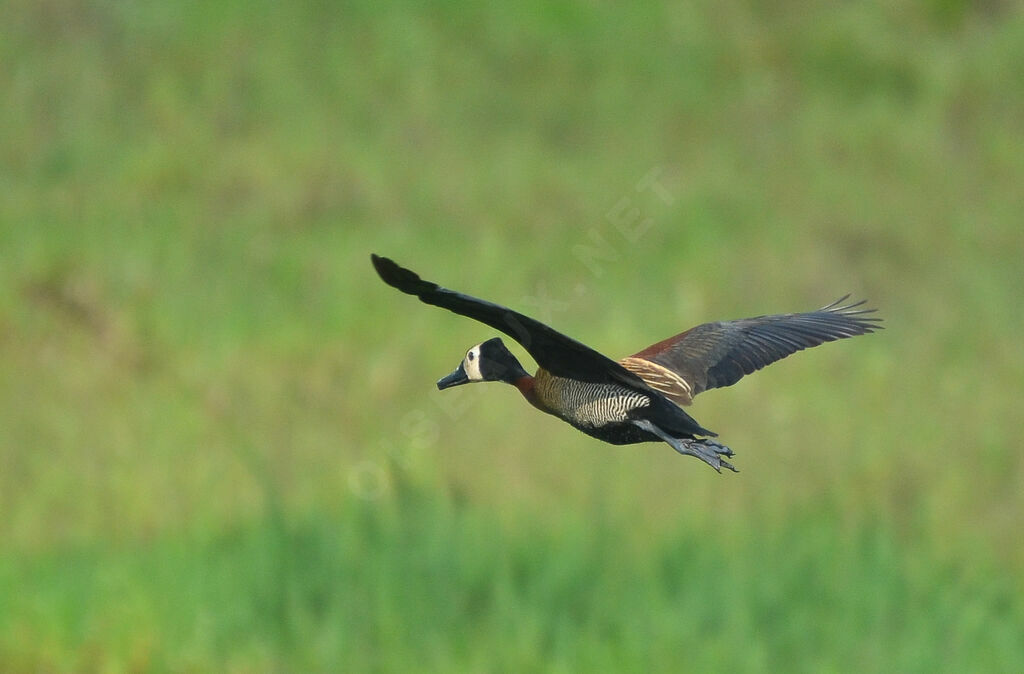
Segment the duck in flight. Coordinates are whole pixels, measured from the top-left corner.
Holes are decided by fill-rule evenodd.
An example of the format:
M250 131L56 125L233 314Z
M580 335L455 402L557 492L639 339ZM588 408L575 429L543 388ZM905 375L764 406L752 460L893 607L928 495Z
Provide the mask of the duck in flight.
M724 458L734 456L732 450L712 439L718 435L702 426L683 409L700 392L734 384L742 377L796 352L826 342L874 332L882 319L869 315L876 310L861 308L865 302L843 304L848 295L816 311L762 316L738 320L704 323L616 361L538 321L503 306L444 288L382 256L370 255L374 268L385 283L424 302L482 322L517 341L534 359L539 367L532 377L497 336L470 348L457 369L437 382L439 390L473 382L496 381L514 385L534 407L562 419L587 435L618 445L662 440L681 454L695 456L720 472L722 467L737 470Z

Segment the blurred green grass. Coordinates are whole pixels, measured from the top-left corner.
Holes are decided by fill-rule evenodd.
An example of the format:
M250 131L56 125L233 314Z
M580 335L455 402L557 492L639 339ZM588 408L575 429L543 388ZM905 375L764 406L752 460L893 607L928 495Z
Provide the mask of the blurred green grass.
M738 2L599 7L584 4L240 3L15 2L0 29L0 162L0 604L0 670L140 671L685 669L732 671L1016 671L1024 661L1024 543L1016 532L1024 510L1024 469L1016 410L1024 377L1022 273L1024 16L1012 3L906 2L889 6ZM851 291L883 309L885 333L808 352L697 401L692 413L737 451L741 475L721 477L658 446L602 446L529 408L497 386L436 393L431 384L491 331L390 292L371 272L367 253L382 252L447 285L526 310L615 357L705 320L815 307Z
M66 550L0 566L0 583L24 621L5 639L5 669L246 670L278 667L303 671L602 670L776 671L797 668L816 671L856 667L876 671L1004 671L1019 655L1021 611L1007 600L1011 592L1004 578L975 575L900 545L895 534L880 527L845 534L820 517L801 517L769 534L756 530L730 546L695 530L683 530L639 546L623 547L617 522L610 526L580 517L560 517L558 526L494 527L493 514L470 504L454 505L405 486L388 505L357 503L342 516L301 518L284 529L261 525L231 528L207 539L165 539L134 550ZM15 581L37 589L31 599L16 591Z

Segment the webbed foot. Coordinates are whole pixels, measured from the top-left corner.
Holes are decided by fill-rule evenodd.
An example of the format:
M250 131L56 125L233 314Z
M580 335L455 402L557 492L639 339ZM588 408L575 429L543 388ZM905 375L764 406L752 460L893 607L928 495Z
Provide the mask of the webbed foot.
M670 443L679 453L695 456L703 461L720 473L723 467L734 472L739 472L734 466L721 457L731 457L734 453L730 448L710 439L672 439L675 441Z
M732 464L721 457L729 457L733 456L733 451L728 447L714 440L706 438L697 439L689 438L675 438L665 432L649 420L642 419L632 421L640 428L656 435L671 446L681 454L694 456L702 460L720 473L723 467L734 472L739 472Z

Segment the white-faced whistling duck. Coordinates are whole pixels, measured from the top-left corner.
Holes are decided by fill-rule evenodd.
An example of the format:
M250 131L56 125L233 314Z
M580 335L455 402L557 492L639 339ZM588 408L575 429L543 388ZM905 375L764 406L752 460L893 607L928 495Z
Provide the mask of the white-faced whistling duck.
M518 341L539 365L536 375L530 376L497 336L472 347L456 370L436 383L439 389L480 381L498 381L514 385L532 405L565 421L590 436L616 445L663 440L680 453L695 456L721 472L721 467L736 470L725 458L734 455L729 448L709 438L718 435L704 428L680 407L691 403L694 396L706 390L732 385L740 378L800 350L827 342L874 332L882 319L866 315L876 310L860 308L864 301L842 305L847 296L816 311L763 316L732 321L705 323L657 343L619 361L615 361L540 322L502 306L440 287L387 258L371 255L376 272L388 284L423 301L482 322Z

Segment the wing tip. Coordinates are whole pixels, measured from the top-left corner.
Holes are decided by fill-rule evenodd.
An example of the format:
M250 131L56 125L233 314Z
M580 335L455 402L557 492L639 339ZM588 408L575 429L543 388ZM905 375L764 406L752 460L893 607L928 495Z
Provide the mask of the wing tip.
M389 258L371 253L371 261L377 273L384 282L393 287L409 294L416 294L418 290L417 285L423 283L419 275L412 271L402 267Z
M861 300L847 304L842 304L852 296L849 292L835 301L821 308L818 312L825 312L850 319L862 332L856 334L869 334L876 330L882 330L886 327L879 324L885 320L878 316L867 316L877 312L878 308L862 308L867 302L866 298Z

